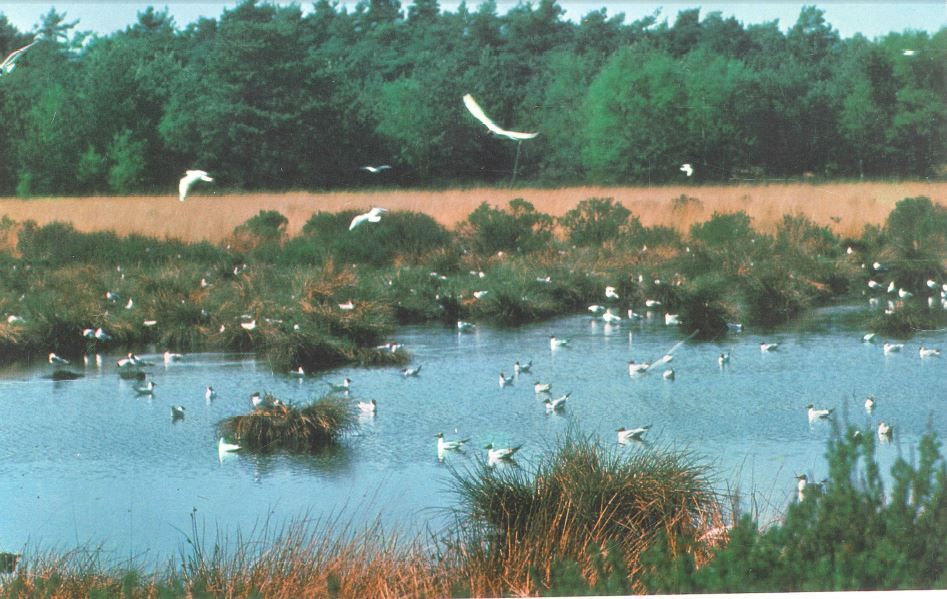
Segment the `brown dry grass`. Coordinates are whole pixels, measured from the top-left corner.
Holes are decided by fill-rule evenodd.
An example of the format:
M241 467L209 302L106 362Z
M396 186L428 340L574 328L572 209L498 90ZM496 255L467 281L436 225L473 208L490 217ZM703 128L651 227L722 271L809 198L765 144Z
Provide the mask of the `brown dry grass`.
M450 228L465 219L482 201L502 207L511 199L520 197L534 204L538 210L558 217L589 197L612 197L628 208L647 226L662 225L685 231L695 222L707 220L713 213L743 210L753 218L753 227L771 232L783 215L801 213L842 235L859 235L865 224L881 224L900 199L923 195L942 205L947 205L947 182L907 182L887 182L806 184L800 183L757 185L713 186L525 188L521 189L475 188L439 191L399 190L316 193L300 192L197 195L182 204L172 196L143 196L34 199L30 200L0 199L0 212L19 222L31 219L40 224L56 221L70 222L80 231L112 230L119 234L139 233L161 238L170 237L188 241L222 242L242 223L262 210L276 210L288 218L287 234L297 235L313 212L360 209L378 205L393 210L412 210L428 214ZM674 200L683 194L700 200L675 208Z

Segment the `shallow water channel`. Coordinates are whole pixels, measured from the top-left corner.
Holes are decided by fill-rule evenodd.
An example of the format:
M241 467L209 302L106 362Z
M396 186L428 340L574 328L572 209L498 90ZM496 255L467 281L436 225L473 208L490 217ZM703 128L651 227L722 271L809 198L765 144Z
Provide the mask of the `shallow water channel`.
M763 334L749 329L713 342L688 342L675 350L673 361L642 376L629 377L627 362L659 359L684 336L656 319L635 325L609 326L581 315L508 330L479 327L469 334L438 327L403 328L395 336L413 355L421 376L405 379L398 368L347 368L301 379L274 373L251 356L197 353L165 366L159 354L139 354L156 362L150 369L157 387L152 398L136 396L133 382L118 378L114 354L75 368L86 375L76 381L52 382L49 364L7 366L0 374L0 506L0 551L96 547L113 559L135 558L148 564L178 554L194 520L208 535L258 532L265 523L280 525L298 517L336 517L343 523L361 525L378 518L387 529L419 530L442 525L456 499L449 490L449 464L463 468L484 457L486 442L523 444L519 464L525 466L571 428L614 444L618 427L653 426L645 438L651 446L691 450L712 468L721 489L737 488L766 515L778 514L795 495L794 474L805 472L817 481L828 474L823 455L832 424L808 421L805 405L835 409L839 419L874 429L881 419L895 426L895 442L878 447L884 473L899 453L906 456L927 428L947 435L947 358L920 359L919 345L947 348L947 332L924 333L905 343L902 353L884 356L882 342L861 343L862 331L845 327L846 307L819 311L807 322ZM250 393L265 390L288 402L306 402L327 392L327 381L339 381L352 378L352 401L377 399L377 416L361 418L359 430L335 449L312 456L233 454L219 460L215 426L221 419L248 411ZM532 388L535 381L552 383L552 395L572 394L563 413L548 414ZM441 430L449 438L472 437L467 451L437 459L435 434ZM514 361L533 361L532 371L504 389L497 384L500 371L511 374ZM549 335L572 339L568 347L550 350ZM172 422L171 404L186 406L186 418ZM781 343L778 352L761 353L760 341ZM868 393L878 398L871 416L862 406ZM203 396L206 385L213 385L219 396L209 403ZM720 369L716 356L729 350L731 363ZM674 381L661 377L667 367L675 369Z

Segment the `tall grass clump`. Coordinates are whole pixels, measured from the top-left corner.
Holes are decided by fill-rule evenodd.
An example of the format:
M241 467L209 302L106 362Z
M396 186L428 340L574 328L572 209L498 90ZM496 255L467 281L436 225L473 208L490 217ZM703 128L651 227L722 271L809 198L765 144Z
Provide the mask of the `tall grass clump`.
M221 434L233 439L244 448L255 451L270 451L279 449L298 450L314 450L336 442L345 434L354 430L357 425L356 413L350 400L329 395L303 407L285 405L268 394L264 399L268 407L257 407L249 413L228 418L218 423L218 429Z
M937 435L931 431L922 437L911 462L900 456L891 468L891 489L886 491L875 456L875 437L872 430L857 434L850 428L844 435L837 428L826 450L830 476L821 493L813 492L789 507L782 522L761 531L748 515L729 533L729 542L718 547L710 561L698 568L685 553L672 558L658 546L648 558L645 581L649 593L714 592L800 592L913 589L947 589L947 490L947 469Z
M678 305L677 309L683 329L687 332L698 332L697 337L703 339L713 339L719 336L727 330L727 322L734 318L734 309L725 302L725 293L727 286L726 279L718 274L708 274L696 278L679 292L677 301Z
M593 562L607 550L619 554L629 575L623 582L624 593L632 590L640 555L660 533L676 538L700 535L719 508L705 471L690 455L678 452L647 450L624 452L573 434L559 440L557 446L529 469L511 468L496 469L484 464L467 471L454 471L453 488L459 500L460 527L468 536L462 540L464 565L470 580L494 580L490 594L534 594L548 588L564 559L575 562L587 583L594 585L598 569Z

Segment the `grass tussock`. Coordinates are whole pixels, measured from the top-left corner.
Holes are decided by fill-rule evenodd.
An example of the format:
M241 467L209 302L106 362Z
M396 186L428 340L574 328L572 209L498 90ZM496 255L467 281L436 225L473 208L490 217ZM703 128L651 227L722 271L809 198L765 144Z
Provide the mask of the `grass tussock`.
M584 579L593 587L601 573L595 562L607 551L619 551L628 575L624 588L631 590L641 553L660 535L676 538L699 536L721 512L703 467L687 454L668 451L624 451L606 447L590 439L570 435L529 470L512 468L496 469L484 464L472 471L454 473L454 490L461 504L459 517L463 524L464 565L468 577L489 594L534 594L548 588L558 567L566 560L576 563Z
M349 400L333 396L326 396L308 405L300 407L285 404L267 394L262 406L253 409L249 414L230 417L218 424L219 432L247 449L255 451L269 451L284 449L301 451L317 449L336 442L345 434L353 430L357 423L355 411Z

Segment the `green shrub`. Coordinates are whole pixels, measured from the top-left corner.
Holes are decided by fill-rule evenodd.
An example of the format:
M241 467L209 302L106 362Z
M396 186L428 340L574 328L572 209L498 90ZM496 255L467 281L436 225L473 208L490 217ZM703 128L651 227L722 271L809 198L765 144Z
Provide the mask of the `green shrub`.
M630 211L619 202L614 202L612 198L589 198L580 202L577 206L558 219L559 224L565 228L570 242L578 246L599 246L608 241L616 240L629 225ZM634 217L634 223L641 227Z
M677 309L683 329L687 332L699 331L697 337L704 339L713 339L718 337L726 331L726 323L734 317L730 309L724 304L723 297L728 283L721 275L709 274L697 278L684 288L677 299Z
M282 240L285 234L288 223L288 219L277 211L271 210L262 210L257 214L249 219L234 230L234 234L238 236L246 235L252 238L257 244L278 243Z
M714 592L802 592L947 588L947 490L947 470L936 435L928 432L920 440L914 465L899 457L891 469L892 487L886 494L875 457L875 435L871 430L856 435L852 428L843 435L836 431L826 450L830 476L822 493L812 493L790 506L783 521L761 532L751 518L745 516L729 533L729 542L717 549L711 560L698 569L685 556L671 557L657 544L649 553L644 581L649 593Z
M773 325L784 323L796 316L807 306L807 300L798 283L791 278L789 273L781 268L774 267L770 268L759 268L752 274L740 280L748 319L752 324Z
M885 232L889 240L905 258L913 258L926 254L936 253L942 256L947 246L947 208L933 204L928 197L905 198L897 203L895 208L888 216L885 226Z
M415 261L426 254L450 245L453 237L445 228L426 214L402 211L385 214L378 223L365 223L350 231L349 225L357 211L347 211L339 213L318 212L309 219L303 229L303 236L287 244L287 251L282 253L287 261L308 261L330 257L342 263L361 263L379 266L391 264L398 258Z
M720 213L714 212L710 220L692 225L690 235L693 240L714 249L727 248L737 245L746 245L757 235L750 225L750 218L743 210L735 213Z
M514 199L509 202L509 211L491 207L485 201L468 216L467 221L462 225L462 229L476 252L482 255L494 254L499 251L526 253L547 247L552 239L553 218L548 215L537 212L532 204L522 199Z

